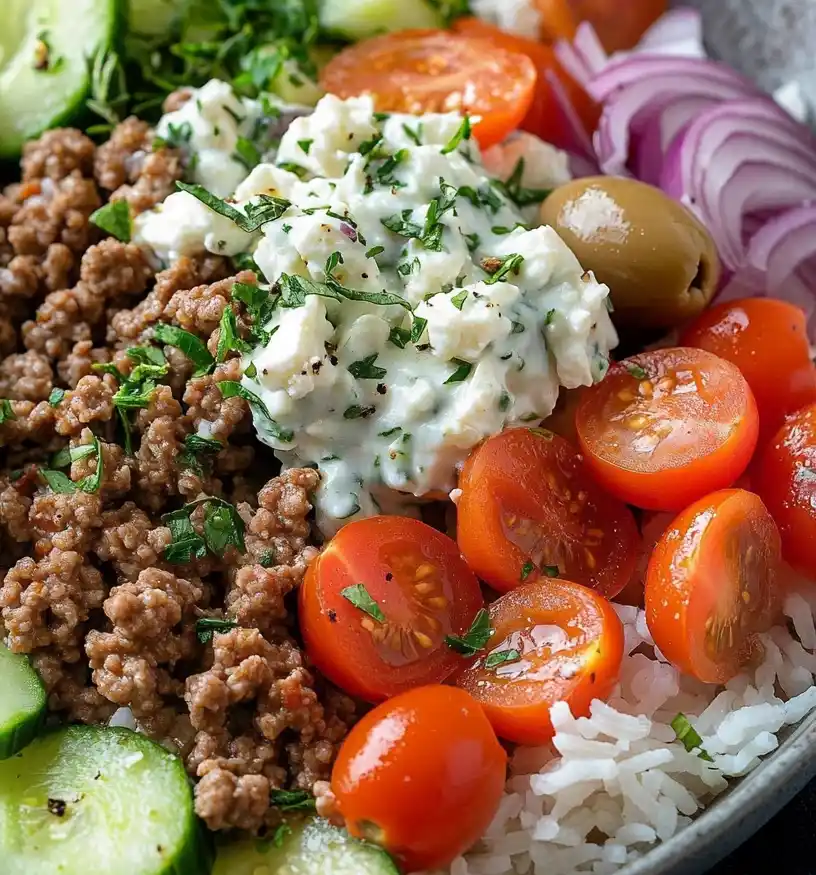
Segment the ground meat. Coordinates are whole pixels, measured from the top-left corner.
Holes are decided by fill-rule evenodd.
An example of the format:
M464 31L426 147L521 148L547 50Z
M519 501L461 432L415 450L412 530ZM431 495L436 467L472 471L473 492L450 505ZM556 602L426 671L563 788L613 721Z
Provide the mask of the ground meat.
M135 581L143 570L160 566L164 549L171 541L169 530L164 527L155 528L149 517L132 502L126 502L120 509L105 512L102 516L102 524L99 537L93 549L100 560L111 563L120 582Z
M32 540L32 534L28 516L32 501L22 490L18 488L19 480L15 483L2 482L0 492L0 523L10 538L21 543Z
M48 402L12 401L9 403L15 417L0 424L0 446L17 446L27 441L46 446L54 445L55 441L53 432L56 418L55 411Z
M17 255L10 260L7 267L0 269L0 295L10 298L28 299L37 295L41 285L42 273L39 258L32 255Z
M44 683L48 697L48 706L51 711L64 712L68 720L90 724L107 722L116 707L103 697L91 682L91 675L87 662L65 663L58 654L46 649L33 655L32 662Z
M66 392L63 399L56 408L56 430L59 435L74 436L80 434L84 427L93 422L108 422L112 417L114 412L113 397L118 388L117 381L111 375L105 374L101 376L93 375L82 377L75 388Z
M46 178L60 180L76 171L86 178L92 174L96 149L95 144L80 131L73 129L58 129L48 131L37 140L27 143L23 149L22 168L24 182Z
M139 494L140 502L156 511L165 504L168 495L178 494L178 471L177 460L183 448L183 433L180 422L169 417L160 417L149 423L143 434L141 444L137 454L138 472L135 485Z
M242 375L240 359L233 359L217 366L214 374L192 379L188 382L183 401L189 406L187 415L191 420L194 430L201 433L201 424L206 423L205 427L212 438L226 442L233 433L248 426L250 415L249 404L240 397L223 398L218 388L218 383L226 380L239 381Z
M91 340L91 327L84 319L80 304L73 289L50 293L38 309L34 320L25 322L22 326L23 341L27 349L38 351L54 359L64 358L77 342Z
M153 152L149 152L143 157L136 180L133 185L124 185L117 189L110 198L114 200L126 200L130 205L132 214L137 215L153 208L176 190L175 182L183 178L184 170L181 155L176 149L161 148Z
M143 250L133 244L121 242L113 238L107 238L89 249L82 258L80 272L81 282L91 290L93 294L103 300L110 300L120 296L142 295L146 290L149 282L153 275Z
M137 164L133 156L150 148L151 137L149 124L132 116L116 126L112 132L109 140L97 149L94 165L94 175L99 186L111 192L128 182L135 181Z
M96 538L96 533L101 524L101 500L99 494L86 492L79 490L72 493L57 493L49 491L39 493L34 497L29 516L34 544L35 556L47 556L54 548L65 551L75 551L81 554L86 553Z
M258 277L251 271L244 271L235 276L224 279L210 285L201 285L189 290L181 290L175 293L165 309L165 318L174 321L183 328L203 337L209 337L218 326L224 310L231 300L231 289L236 282L256 284Z
M63 243L54 243L49 246L44 260L42 264L42 279L46 289L51 292L70 287L77 261L76 257L69 247Z
M110 632L90 631L86 641L86 651L93 673L94 682L102 695L118 705L130 707L136 716L155 714L164 707L166 697L178 694L181 686L172 679L171 672L177 662L191 657L196 646L194 609L203 597L202 583L177 577L172 572L151 568L142 571L134 582L125 583L112 589L102 608L113 626Z
M84 340L74 344L70 352L57 363L57 370L60 380L71 388L75 388L81 378L95 374L92 367L94 363L110 362L111 352L105 348L94 348L92 340Z
M8 356L0 362L0 397L34 401L47 400L53 385L53 373L49 359L40 353L29 351L25 353Z
M8 571L0 588L0 606L10 648L15 652L30 653L42 647L54 647L64 660L74 662L79 658L85 622L93 610L101 606L105 597L105 589L101 574L86 562L80 553L56 549L39 560L24 558Z
M117 444L100 441L103 463L102 475L98 490L99 495L104 499L126 495L131 487L132 462L125 455L124 449ZM72 481L77 482L96 473L98 465L98 457L94 454L72 462L70 473ZM72 447L92 444L92 432L88 429L84 429L78 441L72 442Z
M81 253L86 249L97 235L97 231L88 222L90 214L102 205L95 183L75 172L59 181L45 180L33 187L36 193L27 198L15 215L8 232L8 239L17 254L44 256L51 245L60 242L74 252Z

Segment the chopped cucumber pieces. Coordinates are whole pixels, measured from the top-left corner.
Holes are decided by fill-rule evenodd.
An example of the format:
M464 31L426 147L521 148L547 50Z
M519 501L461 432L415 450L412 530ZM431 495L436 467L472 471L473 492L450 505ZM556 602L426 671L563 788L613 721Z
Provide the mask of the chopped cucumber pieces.
M323 0L319 15L321 27L325 30L353 41L362 40L380 33L417 28L441 28L445 26L444 20L438 11L425 0Z
M91 86L90 60L112 45L124 14L124 0L4 0L0 3L2 23L0 30L0 158L14 158L19 154L25 141L37 136L45 130L68 122L82 111Z
M261 840L250 838L223 845L219 850L213 875L399 875L397 868L388 854L379 848L353 839L344 831L319 818L314 818L301 822L295 822L281 829L276 838Z
M11 756L28 744L35 736L45 715L46 705L46 692L38 676L25 656L12 653L0 642L0 717L0 760Z
M121 728L73 726L43 735L15 756L0 763L0 843L3 875L207 875L211 865L209 846L194 815L192 789L180 759L142 735Z

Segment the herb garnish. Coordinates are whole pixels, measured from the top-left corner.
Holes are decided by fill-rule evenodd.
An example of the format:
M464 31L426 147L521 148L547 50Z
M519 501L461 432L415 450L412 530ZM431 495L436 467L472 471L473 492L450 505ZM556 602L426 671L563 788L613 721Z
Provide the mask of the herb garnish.
M281 301L285 307L298 307L304 305L306 296L311 295L316 295L340 301L344 299L360 301L382 306L399 305L410 311L412 308L409 302L400 296L385 291L379 292L367 292L349 289L344 287L331 277L327 278L327 282L321 283L299 276L294 275L282 274L279 280L282 294Z
M411 343L418 344L424 332L427 325L427 319L415 316L413 318L410 335Z
M236 316L229 304L224 310L219 325L219 334L216 353L216 361L221 362L225 361L227 354L231 351L242 353L251 351L250 345L239 336Z
M253 409L261 414L267 421L267 429L272 436L283 443L290 443L293 439L294 435L292 431L281 427L273 420L261 398L238 382L234 381L221 381L216 384L224 398L240 397L247 401Z
M452 304L457 310L461 311L468 296L469 292L466 290L462 290L450 299Z
M490 623L489 613L482 607L476 615L467 633L463 636L445 636L445 642L448 647L465 656L473 656L485 648L493 632Z
M52 491L56 493L67 494L71 494L77 492L77 485L72 481L63 473L59 471L40 467L38 471Z
M200 643L204 644L208 643L212 640L214 633L221 633L229 631L238 626L237 621L215 618L203 617L196 620L196 634Z
M469 116L465 115L460 127L446 146L441 149L441 154L445 155L454 152L460 145L464 141L470 140L472 135L472 128Z
M283 812L290 811L312 811L316 810L316 803L314 797L305 791L295 790L272 790L270 794L270 804Z
M495 651L491 653L486 657L484 665L485 669L492 669L508 663L517 661L521 659L521 655L519 651L515 649L509 649L507 650Z
M188 562L193 558L204 558L207 550L221 558L229 545L235 546L242 554L246 550L244 538L245 525L234 506L222 499L215 497L203 497L187 504L181 509L162 516L162 522L170 528L173 542L165 548L164 556L167 561L176 564ZM200 505L204 505L203 538L193 527L190 514Z
M644 380L648 378L648 374L643 368L636 364L632 363L631 364L627 364L626 368L631 376L638 380Z
M385 622L385 616L376 602L369 594L364 584L360 583L345 588L341 591L341 595L355 607L367 614L379 623Z
M378 357L378 353L373 354L353 363L348 367L348 371L357 379L372 379L379 380L386 376L387 372L386 369L374 365Z
M253 170L261 161L262 156L257 146L250 140L240 135L237 139L235 151L232 157L249 171Z
M521 185L525 166L525 160L522 156L517 162L511 175L501 186L508 198L521 208L543 202L551 193L551 189L540 189L526 188Z
M178 348L182 352L197 366L192 376L197 377L207 375L215 365L215 360L202 340L197 336L179 327L166 323L158 323L153 330L154 339L160 343Z
M51 390L48 398L48 402L51 407L56 407L63 401L65 394L65 390L61 388L56 387Z
M494 284L502 280L511 273L518 275L524 260L524 256L517 254L512 254L500 259L496 259L494 264L494 258L483 259L481 266L484 271L490 275L485 284Z
M181 466L191 469L198 474L204 474L204 462L208 463L211 456L216 455L225 447L220 441L195 434L188 434L184 440L184 449L178 456Z
M280 218L291 206L291 201L267 195L258 195L256 200L245 205L245 212L240 211L224 200L216 196L200 185L177 181L176 185L179 190L189 193L210 209L228 219L247 233L252 233L258 230L262 225Z
M468 378L473 368L473 364L460 359L455 358L450 360L450 363L456 365L456 369L447 380L444 381L444 385L462 382Z
M698 757L709 762L713 762L712 758L702 746L703 739L697 732L683 713L678 713L676 717L671 721L671 728L675 731L677 739L681 742L687 752L691 752L699 748Z
M521 569L520 580L525 581L535 570L535 564L531 561L527 560L524 564Z
M372 415L376 412L376 408L372 406L368 406L352 405L345 410L343 414L344 419L350 420L362 418L366 418Z
M91 214L89 220L98 227L122 242L130 242L132 235L132 217L129 202L123 199L109 202Z

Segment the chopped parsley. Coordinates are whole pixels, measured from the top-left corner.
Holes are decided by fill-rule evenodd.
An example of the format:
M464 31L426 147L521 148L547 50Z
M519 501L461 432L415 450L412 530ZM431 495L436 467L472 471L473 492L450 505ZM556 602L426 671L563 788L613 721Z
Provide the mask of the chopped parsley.
M638 380L644 380L648 378L648 374L643 368L636 364L631 363L626 365L626 369L632 377Z
M77 485L72 481L65 474L60 471L40 467L38 470L48 486L54 493L71 494L77 492Z
M279 281L281 292L281 303L287 307L298 307L303 305L307 295L316 295L340 301L347 300L360 301L383 306L399 305L408 310L412 310L411 304L402 297L384 290L380 292L367 292L349 289L343 286L331 277L327 277L327 282L321 283L296 275L282 274Z
M303 139L296 142L303 153L308 155L310 151L312 145L314 141L313 139Z
M410 335L410 339L413 344L418 344L427 326L427 319L416 316L413 318Z
M469 376L473 368L473 364L460 359L455 358L451 359L450 363L456 366L456 370L451 375L444 383L446 385L465 381Z
M509 649L507 650L495 651L491 653L486 657L484 665L485 669L492 669L508 663L515 662L521 659L521 655L519 651L515 649Z
M553 578L557 578L560 572L558 565L543 565L540 570L548 577Z
M458 149L462 142L470 140L472 135L472 128L469 116L465 115L459 128L447 145L441 149L441 154L445 155L453 152Z
M210 373L215 364L215 360L201 339L190 332L176 326L166 323L158 323L153 330L154 339L159 343L177 348L189 358L195 366L193 376L198 377Z
M411 340L411 332L410 330L397 327L391 327L388 340L400 349L404 349Z
M353 363L348 367L348 371L357 379L372 379L379 380L386 376L387 372L385 368L377 367L375 363L378 357L378 353L373 354Z
M265 328L278 303L279 296L256 285L236 281L231 288L232 297L245 305L249 316L252 322L252 338L256 343L265 345L277 329L277 325L270 331Z
M270 415L262 399L241 384L235 381L223 381L216 383L223 398L240 397L247 401L254 410L266 419L266 429L272 437L284 443L290 443L293 439L294 435L292 431L281 427Z
M248 233L255 232L263 225L279 218L290 208L291 202L287 200L267 195L258 195L256 200L247 204L243 213L224 200L216 196L200 185L176 181L177 188L190 194L196 198L211 210L228 219Z
M200 475L204 473L204 463L209 463L210 458L218 453L224 448L222 443L217 440L201 436L197 434L188 434L184 440L184 448L179 455L179 461L182 467L190 469Z
M98 437L92 433L92 452L85 455L96 455L96 468L94 472L81 479L76 486L82 491L88 493L95 493L99 491L102 482L104 469L104 458L101 443Z
M382 246L375 246L368 250L365 254L365 258L374 258L385 251L385 248Z
M77 461L88 457L96 453L96 447L92 444L88 444L75 447L66 447L53 454L50 459L50 464L53 469L58 469L68 467L73 461Z
M422 146L422 139L423 126L422 122L419 122L416 130L412 129L409 125L404 123L402 127L405 134L416 146Z
M237 321L234 311L228 304L224 309L219 326L219 334L216 353L216 361L221 362L225 361L228 353L232 351L243 353L251 351L251 346L239 336Z
M468 291L462 290L451 298L451 303L457 310L461 311L468 296Z
M56 407L63 401L65 394L65 390L61 388L56 387L51 390L48 398L48 402L51 407Z
M367 418L376 412L376 408L373 406L368 406L352 405L345 410L343 414L344 419L351 420L363 418Z
M238 626L237 621L215 618L203 617L196 620L196 634L200 643L204 644L208 643L212 640L214 633L221 633L229 631Z
M379 623L384 623L386 618L379 606L368 592L364 584L360 583L344 588L341 592L342 597L349 601L353 606L367 614Z
M111 201L91 214L89 218L93 224L122 242L130 242L132 235L132 217L129 203L125 200Z
M175 564L188 562L193 558L204 558L208 549L214 556L223 557L228 546L234 546L243 554L246 550L244 538L245 524L233 505L220 498L214 497L203 497L187 504L181 509L163 516L162 520L170 529L174 541L165 548L164 555L166 560ZM192 525L191 513L200 505L204 505L203 536L199 534Z
M297 790L272 790L270 794L270 804L283 812L294 811L316 811L316 803L314 797L305 791Z
M232 157L249 171L253 170L261 161L262 157L259 149L252 141L240 135L237 139L235 151Z
M520 208L541 203L551 194L551 189L541 189L527 188L521 185L525 167L525 160L522 156L517 162L511 175L501 186L508 198Z
M182 509L162 516L162 522L170 529L172 542L164 548L164 557L166 561L175 564L182 564L190 562L194 558L203 558L206 554L206 545L203 538L194 530L188 511Z
M482 607L476 615L467 633L463 636L445 636L445 642L448 647L465 656L474 656L485 648L493 632L490 623L489 613Z
M683 713L678 713L676 717L672 720L670 724L676 735L678 741L682 743L686 751L689 752L699 749L698 757L709 762L713 762L712 758L702 746L703 739L697 732Z
M494 284L506 278L511 274L518 275L524 260L524 256L517 254L511 254L502 259L496 258L487 258L483 259L480 265L485 272L489 274L489 279L485 280L485 284Z
M535 571L536 567L534 563L528 560L524 564L521 569L520 580L525 582L531 574Z

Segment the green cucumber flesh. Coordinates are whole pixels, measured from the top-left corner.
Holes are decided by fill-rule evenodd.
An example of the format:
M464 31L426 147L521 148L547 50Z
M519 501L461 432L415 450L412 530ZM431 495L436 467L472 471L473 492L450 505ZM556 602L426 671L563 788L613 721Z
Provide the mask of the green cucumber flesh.
M25 141L37 136L48 128L67 123L82 111L90 89L91 79L89 59L112 45L124 12L123 0L2 0L0 39L0 158L14 158L19 154Z
M362 40L380 33L419 28L445 28L444 17L425 0L322 0L319 13L321 27L326 31L354 41Z
M36 735L45 716L47 697L42 682L24 655L12 653L4 644L0 643L0 719L0 759L8 758L27 745Z
M128 23L130 32L150 36L157 36L168 32L183 12L186 5L185 0L130 0Z
M207 875L212 863L209 845L194 814L192 788L180 759L144 736L122 728L71 726L42 735L17 755L0 763L0 843L3 875Z
M293 822L283 829L279 840L247 838L226 844L219 848L213 875L400 875L390 856L380 848L351 838L346 832L319 818L311 818L305 821Z

